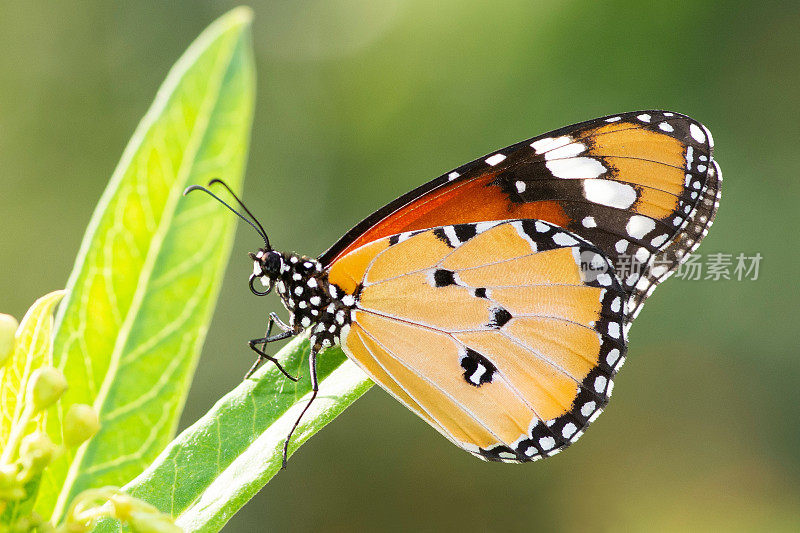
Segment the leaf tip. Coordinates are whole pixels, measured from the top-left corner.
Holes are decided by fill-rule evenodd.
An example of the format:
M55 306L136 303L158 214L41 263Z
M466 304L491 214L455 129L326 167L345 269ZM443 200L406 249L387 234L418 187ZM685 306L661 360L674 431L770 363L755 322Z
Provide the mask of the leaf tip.
M254 14L252 7L242 5L244 6L239 6L227 12L222 18L224 20L232 25L236 24L249 26L252 22Z

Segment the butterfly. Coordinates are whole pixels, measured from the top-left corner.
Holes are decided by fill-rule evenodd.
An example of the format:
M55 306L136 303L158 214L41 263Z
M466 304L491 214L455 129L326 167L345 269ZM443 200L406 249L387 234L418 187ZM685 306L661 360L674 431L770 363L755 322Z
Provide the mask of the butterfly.
M654 288L677 270L708 232L719 205L722 176L713 155L713 138L705 126L683 114L652 110L607 116L568 126L503 148L448 172L387 204L355 226L318 258L273 250L263 226L223 181L211 180L224 186L248 216L240 213L206 188L192 185L185 192L204 190L257 230L265 246L250 254L254 268L249 280L251 292L263 296L275 289L289 314L288 324L271 312L266 336L249 341L258 358L246 378L264 361L273 361L288 379L296 380L266 351L267 344L309 331L311 396L294 429L317 395L316 359L319 353L336 344L376 383L456 445L484 460L522 463L552 456L577 440L608 404L617 371L625 360L630 326ZM291 434L284 444L284 467Z

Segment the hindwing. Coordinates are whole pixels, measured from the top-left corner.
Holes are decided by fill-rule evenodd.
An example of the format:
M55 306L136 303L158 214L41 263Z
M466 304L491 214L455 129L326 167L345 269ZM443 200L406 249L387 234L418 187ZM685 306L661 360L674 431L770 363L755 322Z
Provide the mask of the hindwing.
M626 348L626 294L608 258L594 244L560 227L540 220L508 220L444 226L381 238L353 251L334 263L329 272L329 281L357 296L349 329L341 335L342 348L372 379L453 442L483 459L526 463L555 453L578 438L604 407L611 393L615 373L624 360Z

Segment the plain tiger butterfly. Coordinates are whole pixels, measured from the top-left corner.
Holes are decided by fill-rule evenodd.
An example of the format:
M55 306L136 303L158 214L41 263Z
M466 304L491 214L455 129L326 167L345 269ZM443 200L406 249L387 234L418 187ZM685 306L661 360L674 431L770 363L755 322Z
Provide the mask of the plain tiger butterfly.
M254 264L249 287L257 295L267 295L274 287L290 315L287 324L272 312L265 337L249 341L258 358L248 376L265 360L273 361L287 377L294 380L266 350L266 344L310 331L311 405L317 393L316 357L324 349L337 344L372 380L459 447L487 461L528 462L552 455L578 439L603 410L611 396L614 378L626 356L628 330L646 298L689 256L709 230L719 204L721 173L712 157L713 139L705 126L678 113L651 110L608 116L562 128L491 153L443 175L394 200L355 226L318 258L274 251L261 224L221 180L247 217L201 186L187 188L209 193L251 225L264 240L264 247L251 254ZM284 464L291 432L284 445ZM282 332L270 333L276 324Z

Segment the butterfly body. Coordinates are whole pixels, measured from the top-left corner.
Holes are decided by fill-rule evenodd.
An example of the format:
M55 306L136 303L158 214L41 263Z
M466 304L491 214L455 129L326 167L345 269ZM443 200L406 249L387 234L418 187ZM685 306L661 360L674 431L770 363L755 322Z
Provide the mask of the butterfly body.
M316 356L336 344L380 386L459 447L486 461L528 462L551 456L577 440L608 404L617 371L626 359L630 325L655 287L672 274L705 237L718 209L722 177L714 157L711 132L688 116L655 110L607 116L570 126L503 148L455 169L394 200L359 223L317 259L273 250L260 223L231 191L253 221L236 212L263 237L265 246L255 254L250 286L254 294L265 295L275 288L290 315L288 325L271 313L266 336L249 342L260 357L251 372L264 360L272 361L291 379L279 362L264 352L268 343L308 331L311 344L309 363L312 394L306 410L317 395ZM270 335L275 323L283 332ZM285 461L291 432L283 448ZM256 280L267 290L255 290Z
M355 298L328 281L328 273L316 259L293 253L284 253L262 249L251 256L255 263L253 275L266 287L274 286L284 306L289 313L289 325L296 334L309 329L312 349L319 351L330 346L339 344L341 333L349 327Z

